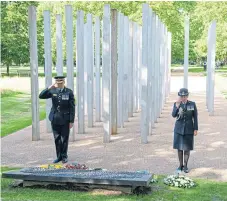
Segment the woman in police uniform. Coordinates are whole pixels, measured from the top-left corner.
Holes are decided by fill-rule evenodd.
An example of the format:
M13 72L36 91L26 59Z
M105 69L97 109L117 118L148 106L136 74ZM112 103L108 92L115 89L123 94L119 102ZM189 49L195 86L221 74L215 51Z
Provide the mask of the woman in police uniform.
M188 166L188 162L190 154L190 151L193 150L194 146L194 138L197 134L198 128L198 120L197 115L198 117L197 108L195 102L191 101L188 100L188 89L184 88L182 88L178 93L179 98L178 99L174 104L172 114L173 117L176 118L176 121L174 129L174 133L173 148L178 150L178 156L180 164L177 170L182 172L182 169L185 173L189 173ZM183 159L184 156L184 161Z
M57 163L61 161L63 162L61 163L67 163L68 161L68 157L67 153L68 149L68 142L70 130L73 126L75 115L75 101L73 91L65 86L65 77L63 76L56 76L55 78L56 82L52 85L42 91L39 96L40 99L46 99L51 98L52 100L52 107L49 115L49 119L51 122L51 124L54 136L55 141L56 153L57 157L53 162L53 163Z

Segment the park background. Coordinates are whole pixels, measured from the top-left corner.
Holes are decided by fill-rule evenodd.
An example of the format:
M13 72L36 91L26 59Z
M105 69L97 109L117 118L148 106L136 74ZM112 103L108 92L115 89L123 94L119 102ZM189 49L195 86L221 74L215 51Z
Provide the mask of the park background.
M65 31L66 27L65 23L64 6L70 3L73 8L74 19L76 19L76 10L83 10L85 14L90 13L102 17L104 4L110 4L111 8L115 8L135 22L142 23L142 2L83 2L22 2L11 2L1 1L1 74L2 78L1 85L2 109L2 125L1 136L4 136L27 126L31 124L30 99L30 82L29 77L30 73L29 58L28 17L28 5L35 5L37 8L37 32L38 48L39 76L44 78L44 35L43 10L50 10L51 14L51 36L53 69L52 70L54 77L56 74L56 37L55 33L56 29L56 14L62 14L63 49L64 73L66 75L66 49ZM149 5L165 24L172 35L172 73L183 72L184 46L184 16L188 15L190 19L189 62L189 72L200 75L205 76L204 64L206 64L208 27L211 21L215 19L217 23L216 56L216 72L223 77L227 77L227 17L226 13L227 7L227 2L149 2ZM45 101L40 101L40 118L45 119ZM76 72L76 45L74 47L74 72ZM44 83L44 79L40 78L40 90L45 87ZM76 23L74 23L74 35L76 32ZM226 91L223 87L222 91L226 96ZM16 118L20 114L22 114L20 119ZM18 109L12 109L12 105ZM23 102L27 104L21 104Z
M43 10L50 10L51 14L51 24L54 25L56 22L55 14L62 14L63 54L64 63L66 63L66 43L65 39L66 30L64 10L64 6L70 3L72 5L74 18L76 19L76 10L83 10L85 14L89 13L102 18L104 4L110 4L111 8L115 8L135 22L142 23L142 2L109 2L107 1L95 2L24 2L2 2L1 3L1 53L2 73L11 75L16 74L16 69L28 67L29 63L29 51L28 28L28 5L35 5L37 8L37 22L38 58L40 69L40 75L44 74L44 35ZM193 2L149 2L150 7L160 18L167 27L172 36L172 64L175 65L183 64L184 52L184 16L187 15L190 17L190 31L189 54L189 64L200 66L206 61L207 49L207 39L208 27L211 21L215 19L217 23L216 59L218 65L227 65L227 18L226 14L227 6L227 2L222 1L218 2ZM51 36L53 69L56 63L56 43L55 26L51 26ZM76 23L74 23L74 36L76 32ZM76 47L74 45L74 57L75 58ZM74 59L74 64L76 65L76 60Z
M51 10L51 27L53 71L53 77L56 73L56 51L55 18L56 14L61 14L63 18L62 21L63 25L62 29L63 33L63 52L64 64L66 64L66 59L65 50L66 46L65 42L65 23L64 6L68 4L73 6L74 21L76 18L76 10L83 10L85 14L90 13L102 17L104 4L110 4L111 8L115 8L132 20L142 24L142 2L71 2L67 1L63 2L8 2L2 1L1 4L1 102L1 138L31 125L31 105L30 82L28 23L28 5L35 5L37 9L38 54L40 83L39 89L41 90L45 87L44 72L44 37L43 10ZM227 98L227 89L226 85L227 73L227 2L149 2L149 5L165 24L168 28L168 31L172 33L172 76L183 76L184 40L184 16L188 15L190 19L189 65L189 76L194 76L203 77L207 74L204 70L204 64L207 58L207 38L208 28L212 20L216 20L217 24L216 55L216 81L222 94ZM225 183L217 183L204 180L199 184L206 190L202 192L198 189L186 193L182 191L170 191L162 196L171 200L174 198L181 198L185 196L185 200L190 200L192 192L197 195L198 200L203 198L205 192L207 196L213 193L213 199L220 200L225 200ZM12 192L8 188L9 181L3 180L3 192L9 200L14 200L13 196L17 195L17 190ZM29 198L33 195L34 199L38 192L30 190L19 193L19 200L25 200ZM45 101L40 100L40 120L45 119ZM52 196L43 191L42 200L47 200ZM65 199L58 194L52 195L55 200ZM72 194L66 192L61 196L67 196L72 199ZM107 200L98 196L96 200ZM86 200L90 199L91 195L87 194ZM156 193L157 199L162 195ZM76 60L74 60L75 70L76 73ZM74 34L75 32L76 23L74 23ZM76 50L74 45L74 59ZM2 170L9 170L5 166ZM66 75L66 67L64 67L64 72ZM126 198L130 200L135 198ZM211 187L214 191L210 191ZM80 193L79 196L84 197Z

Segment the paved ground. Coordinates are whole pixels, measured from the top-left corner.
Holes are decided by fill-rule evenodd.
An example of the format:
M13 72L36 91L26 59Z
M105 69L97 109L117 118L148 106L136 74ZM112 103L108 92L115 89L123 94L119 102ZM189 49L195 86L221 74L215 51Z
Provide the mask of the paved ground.
M171 94L166 103L161 116L152 131L152 133L149 137L149 144L140 144L140 113L135 113L135 116L126 124L124 129L119 129L119 134L111 137L111 143L103 144L103 131L101 123L95 123L95 127L91 129L86 129L86 133L82 135L76 134L76 141L69 144L69 156L70 162L76 161L80 163L84 163L91 167L100 167L112 170L149 170L154 173L159 174L172 174L178 165L177 156L176 151L172 149L172 140L174 120L171 116L172 105L176 98L176 93L183 84L183 79L179 77L172 77L171 88ZM209 116L206 110L205 102L205 77L190 77L189 80L190 99L196 101L199 112L199 133L195 140L195 149L191 154L189 165L191 170L188 176L214 179L216 180L227 181L227 128L226 124L227 118L227 101L216 89L215 102L215 116ZM31 126L6 137L2 138L2 165L13 166L31 166L40 164L49 163L54 159L55 155L54 143L52 133L45 133L45 121L40 122L41 130L41 140L37 142L31 142Z

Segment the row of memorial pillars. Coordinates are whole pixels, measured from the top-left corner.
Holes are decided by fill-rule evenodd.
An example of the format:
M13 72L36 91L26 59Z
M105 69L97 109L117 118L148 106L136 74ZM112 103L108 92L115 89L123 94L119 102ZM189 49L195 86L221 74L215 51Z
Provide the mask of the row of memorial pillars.
M142 143L148 143L148 135L152 133L152 129L160 116L165 103L166 99L170 92L170 77L171 55L171 34L167 30L167 28L164 24L153 11L149 8L148 4L143 4L143 12L142 19L143 23L142 28L142 57L141 80L141 120L141 137Z
M141 27L134 22L130 21L128 17L115 10L111 10L109 5L104 5L103 26L103 35L102 62L103 66L102 71L102 81L103 85L102 90L102 112L104 128L104 142L109 142L112 134L116 134L119 127L124 127L124 123L129 121L129 117L133 117L133 113L140 111L140 80L141 58Z
M101 77L100 65L101 23L98 17L95 18L95 28L93 28L92 18L92 14L87 14L87 21L84 25L84 15L83 11L77 11L76 30L76 59L77 73L76 91L78 127L77 132L81 134L85 132L85 114L88 118L88 127L93 127L93 108L95 108L95 122L103 121L104 132L103 141L110 142L110 138L112 134L117 134L117 127L124 127L124 123L137 112L142 108L141 121L141 139L142 143L147 143L147 137L161 113L167 96L170 92L170 75L171 53L171 35L165 26L160 20L152 11L147 4L143 4L143 23L142 27L134 22L130 21L128 17L120 13L113 9L111 10L109 5L104 5L104 11L102 27L102 75ZM32 140L39 140L38 95L38 71L37 48L36 11L35 7L29 6L29 36L30 44L32 96L33 120L32 129L33 127ZM66 18L66 49L67 71L67 86L74 91L73 38L73 20L72 7L68 4L65 8ZM44 37L45 59L45 77L47 88L52 82L52 77L51 36L50 11L44 11ZM62 27L61 16L57 14L56 19L57 75L61 75L63 71L62 46ZM46 108L48 116L51 106L51 100L47 100ZM47 117L47 131L51 132L50 122ZM71 140L75 140L74 129L71 130ZM94 57L95 59L95 77L94 74Z
M160 116L166 100L170 92L170 76L171 54L171 36L166 27L150 8L148 4L143 4L143 22L142 27L134 22L129 21L128 17L124 16L120 13L116 14L116 10L110 13L110 8L107 4L104 8L103 27L103 111L104 133L104 142L109 142L111 134L115 134L118 127L124 127L124 122L127 122L133 114L141 109L141 143L148 143L148 135L152 133L152 129ZM111 13L112 16L110 21Z

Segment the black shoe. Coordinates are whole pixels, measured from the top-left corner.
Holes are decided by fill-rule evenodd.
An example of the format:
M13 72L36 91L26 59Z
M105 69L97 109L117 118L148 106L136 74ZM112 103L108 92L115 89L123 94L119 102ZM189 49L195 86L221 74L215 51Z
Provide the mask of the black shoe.
M60 158L58 158L54 160L53 163L57 163L63 160Z
M177 169L177 171L182 171L184 166L179 166Z
M62 163L67 163L68 161L67 157L66 159L65 157L62 161Z
M183 169L185 173L189 173L189 169L185 166Z

